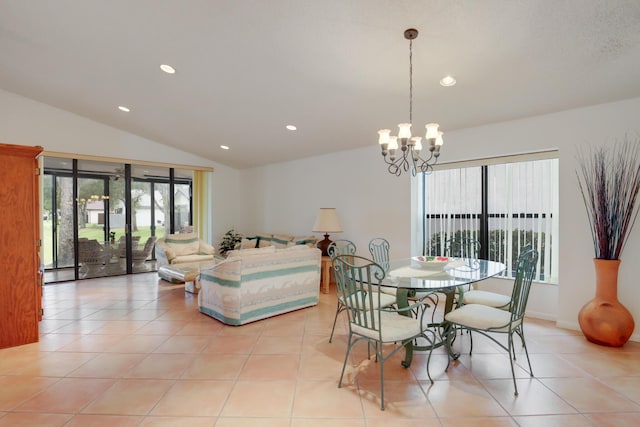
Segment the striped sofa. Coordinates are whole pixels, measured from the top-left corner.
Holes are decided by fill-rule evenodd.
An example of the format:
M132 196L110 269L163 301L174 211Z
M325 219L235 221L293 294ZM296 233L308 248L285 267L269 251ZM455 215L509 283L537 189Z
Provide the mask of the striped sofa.
M199 311L228 325L241 325L298 309L317 305L319 298L321 255L320 250L301 245L288 248L278 249L272 246L258 249L250 249L231 252L227 259L206 270L201 270L200 281L201 288L198 296Z

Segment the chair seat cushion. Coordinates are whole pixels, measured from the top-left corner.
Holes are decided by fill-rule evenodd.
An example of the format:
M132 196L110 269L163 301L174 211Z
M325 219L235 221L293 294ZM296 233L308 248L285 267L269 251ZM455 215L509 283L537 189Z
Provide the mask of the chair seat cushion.
M400 341L420 335L423 329L420 324L420 321L414 318L403 316L395 312L383 312L380 313L380 320L381 324L380 331L382 338L382 342L393 342ZM351 329L353 333L377 340L379 338L378 331L365 328L361 326L351 323Z
M511 312L504 310L479 304L469 304L461 307L450 312L445 315L445 320L461 326L476 329L491 329L497 332L507 332L511 321ZM520 319L514 323L512 328L515 328L520 323Z
M471 290L464 293L463 300L463 304L479 304L491 307L499 308L508 309L511 301L511 297L497 293L479 290Z
M380 298L379 300L380 304L378 307L378 293L373 291L372 296L372 305L374 309L381 307L388 307L396 303L396 299L395 295L391 295L383 293L380 294ZM339 301L340 299L341 304L346 305L344 301L342 296L339 296ZM362 292L358 292L359 295L362 295Z

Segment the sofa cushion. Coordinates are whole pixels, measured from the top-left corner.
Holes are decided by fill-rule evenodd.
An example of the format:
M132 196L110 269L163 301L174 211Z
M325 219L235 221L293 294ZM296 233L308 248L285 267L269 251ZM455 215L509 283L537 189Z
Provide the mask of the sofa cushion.
M244 249L228 251L226 256L229 258L239 256L254 255L259 254L276 253L276 247L272 245L266 247L250 249Z
M309 247L315 247L317 242L317 238L315 236L311 235L309 236L295 236L293 237L291 242L289 242L288 246L303 245L305 245Z
M256 248L258 244L259 240L255 237L245 237L247 238L243 238L239 244L235 249L245 249Z
M170 249L174 252L176 256L186 255L198 253L200 245L199 241L199 237L194 233L185 233L183 234L170 234L165 237L165 242Z
M263 233L255 235L258 239L258 243L256 247L267 247L272 245L272 240L273 234L268 234Z
M274 234L271 241L273 245L277 248L283 248L287 247L290 242L292 241L293 237L294 236L283 234Z
M198 254L202 254L211 255L215 254L215 247L201 240L199 240L199 248L197 252Z
M178 264L195 262L210 261L214 260L214 255L210 254L189 254L187 255L183 255L177 256L172 260L171 264Z

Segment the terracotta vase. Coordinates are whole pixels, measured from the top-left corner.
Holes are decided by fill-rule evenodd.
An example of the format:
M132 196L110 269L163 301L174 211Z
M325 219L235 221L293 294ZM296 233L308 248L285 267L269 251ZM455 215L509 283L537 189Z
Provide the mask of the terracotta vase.
M617 292L618 269L620 264L620 260L614 260L594 259L596 274L596 294L594 298L581 308L578 317L579 323L583 333L588 340L596 344L615 347L620 347L628 341L634 329L634 320L630 312L618 301Z

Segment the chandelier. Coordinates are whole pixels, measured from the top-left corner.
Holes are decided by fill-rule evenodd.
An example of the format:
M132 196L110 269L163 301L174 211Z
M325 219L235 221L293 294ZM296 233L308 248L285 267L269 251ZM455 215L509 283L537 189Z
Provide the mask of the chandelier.
M426 131L425 140L426 150L422 143L422 137L417 136L413 137L411 133L413 100L412 99L413 86L412 55L412 41L417 38L419 32L415 29L407 29L404 33L405 39L409 40L409 122L399 124L398 136L392 136L390 129L382 129L378 131L380 144L384 160L388 165L388 171L392 174L399 176L404 172L411 170L412 175L416 176L417 172L423 172L428 173L432 171L432 165L437 162L443 142L442 136L443 132L438 130L439 126L436 122L425 125ZM396 152L400 146L400 153Z

